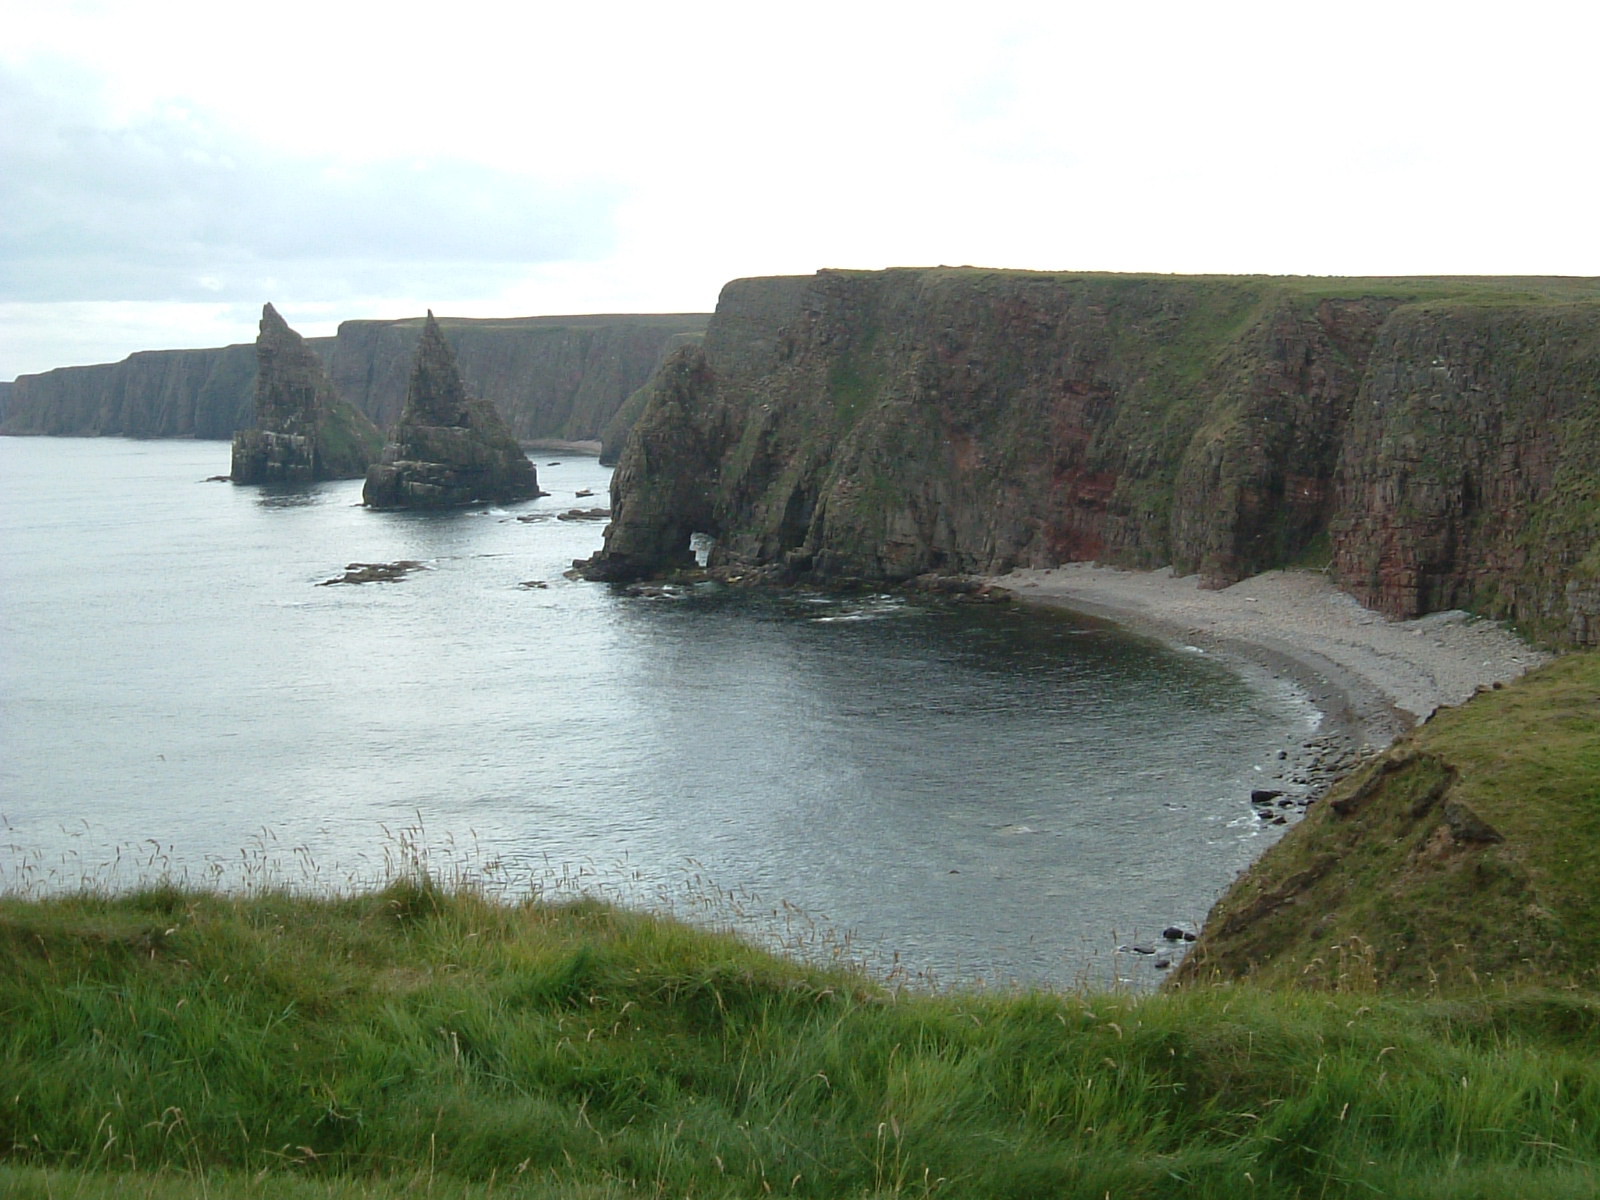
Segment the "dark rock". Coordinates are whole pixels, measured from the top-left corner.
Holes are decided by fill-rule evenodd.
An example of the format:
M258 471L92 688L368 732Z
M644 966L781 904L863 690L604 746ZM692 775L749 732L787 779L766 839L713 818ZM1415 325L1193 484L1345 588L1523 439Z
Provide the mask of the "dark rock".
M1162 937L1169 941L1178 941L1183 940L1185 936L1185 931L1180 927L1174 926L1170 926L1162 931Z
M256 347L258 369L256 378L254 427L239 431L233 438L231 479L240 484L310 481L361 477L380 452L382 435L367 417L339 397L320 359L269 303L264 306Z
M1171 958L1167 956L1156 957L1152 965L1156 970L1165 970L1170 968L1172 964Z
M1269 789L1253 789L1250 797L1252 804L1269 804L1286 794L1281 790Z
M592 508L587 510L573 509L557 514L557 519L565 521L597 521L609 519L612 511L608 508Z
M374 582L393 582L398 581L414 570L423 569L423 563L413 560L400 560L388 563L350 563L342 576L322 581L316 586L327 586L341 584L358 584Z
M1153 955L1157 952L1154 947L1139 944L1135 944L1129 948L1133 953L1141 955Z
M467 395L452 351L430 312L418 345L405 407L379 462L369 468L362 501L372 508L439 508L479 503L508 503L540 496L536 470L492 404Z

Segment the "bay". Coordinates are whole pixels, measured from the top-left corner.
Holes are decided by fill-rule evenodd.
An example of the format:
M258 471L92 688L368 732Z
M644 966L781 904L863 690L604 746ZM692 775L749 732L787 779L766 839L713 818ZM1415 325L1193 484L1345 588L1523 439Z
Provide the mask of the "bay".
M737 928L804 953L847 953L903 978L945 984L1153 983L1149 961L1116 948L1154 940L1169 922L1196 926L1217 894L1269 839L1246 800L1277 751L1305 739L1319 718L1301 693L1084 617L903 598L692 588L652 597L565 578L566 568L598 547L603 524L560 515L605 502L610 472L591 457L538 457L545 498L518 506L426 514L363 510L359 481L258 489L205 480L228 467L226 443L0 438L0 886L23 892L171 877L236 886L350 887L422 859L437 873L468 872L512 893L586 891ZM351 562L420 561L400 582L326 585Z

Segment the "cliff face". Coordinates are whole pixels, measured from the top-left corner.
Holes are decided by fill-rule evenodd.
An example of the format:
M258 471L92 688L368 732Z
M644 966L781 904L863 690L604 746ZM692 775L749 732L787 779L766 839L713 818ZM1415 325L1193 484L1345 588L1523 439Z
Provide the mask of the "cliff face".
M418 507L433 508L485 502L511 502L541 495L535 470L492 403L468 395L451 348L430 311L417 342L403 410L379 461L367 470L362 502L374 508Z
M1336 575L1362 601L1390 615L1406 617L1457 606L1511 618L1575 644L1600 644L1600 307L1592 302L1536 305L1439 303L1399 311L1383 331L1342 445L1332 534Z
M253 427L239 432L233 438L231 479L242 484L351 478L361 478L382 449L383 437L371 421L341 398L333 388L320 358L268 303L264 306L256 347L258 365Z
M789 578L897 580L932 571L987 573L1087 559L1198 572L1218 585L1336 546L1336 570L1390 611L1495 596L1503 614L1600 637L1600 619L1575 616L1596 595L1599 474L1583 465L1600 402L1594 341L1600 328L1600 288L1591 280L1304 280L1056 275L938 268L737 281L726 287L702 346L681 349L655 378L613 480L613 526L588 572L596 578L637 578L687 564L690 532L715 536L714 566ZM1527 570L1542 531L1560 526L1562 567ZM1463 513L1477 514L1483 536L1462 537ZM1502 500L1518 502L1506 520L1483 515ZM1490 539L1516 543L1490 554Z
M517 318L501 320L446 320L440 324L455 347L468 390L496 403L520 439L597 440L628 396L642 386L667 353L684 341L698 339L708 319L705 314ZM0 433L93 436L228 438L251 423L256 374L254 347L243 345L215 349L143 352L116 364L65 368L19 378L12 389ZM335 338L306 339L323 357L338 392L383 428L398 420L422 321L345 321Z
M438 323L454 349L467 391L493 401L519 439L597 440L624 400L646 382L665 356L683 340L697 340L709 318L703 314L677 315L550 317L497 320L444 319ZM331 376L342 393L385 427L397 421L405 398L409 366L423 325L420 320L403 321L350 321L342 323L331 357Z
M252 424L257 367L254 345L244 344L212 349L139 352L118 363L62 368L40 374L20 376L14 383L0 433L63 436L182 437L226 439ZM309 344L325 353L332 339L308 339Z

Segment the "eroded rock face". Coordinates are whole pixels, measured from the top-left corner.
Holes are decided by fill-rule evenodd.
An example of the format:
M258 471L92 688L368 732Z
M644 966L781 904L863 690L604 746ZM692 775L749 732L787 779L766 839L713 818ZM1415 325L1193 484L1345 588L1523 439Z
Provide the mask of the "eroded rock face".
M659 374L613 480L614 529L590 570L605 577L638 576L685 564L690 531L717 537L714 564L827 579L901 580L931 572L986 573L1088 558L1151 566L1172 562L1222 583L1302 550L1326 522L1338 436L1376 330L1392 304L1364 299L1295 304L1260 280L1208 281L931 269L821 273L814 277L737 281L727 286L702 347L681 351Z
M382 446L382 435L369 419L339 398L318 356L269 304L264 306L256 347L257 363L254 427L238 432L233 439L231 476L235 483L249 484L353 478L362 477Z
M541 495L534 466L523 452L493 404L467 395L451 348L430 312L417 346L404 408L379 461L368 470L362 502L374 508L447 507L483 502L508 503Z
M1458 607L1512 618L1573 644L1600 644L1600 310L1593 304L1539 305L1511 301L1498 305L1438 305L1398 312L1382 333L1343 441L1332 535L1337 577L1365 603L1395 618Z
M933 572L988 574L1086 559L1199 574L1215 586L1305 558L1326 562L1360 598L1398 616L1461 605L1527 622L1557 640L1600 641L1600 283L1590 280L1318 280L1074 275L936 268L733 281L725 289L702 346L682 349L659 370L616 470L606 545L584 568L593 579L637 579L692 565L690 534L715 537L711 568L760 578L897 581Z

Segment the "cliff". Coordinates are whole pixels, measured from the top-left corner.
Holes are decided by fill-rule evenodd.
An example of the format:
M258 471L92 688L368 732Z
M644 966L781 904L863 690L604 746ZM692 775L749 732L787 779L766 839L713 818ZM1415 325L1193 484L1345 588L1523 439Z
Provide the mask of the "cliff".
M1295 560L1332 558L1337 577L1388 611L1405 616L1442 603L1481 606L1573 641L1599 638L1600 472L1585 464L1600 400L1600 283L1590 280L1192 278L1057 274L935 268L734 281L725 288L702 345L680 349L653 379L613 481L613 525L587 573L601 579L637 578L688 565L691 532L717 538L711 565L727 573L794 579L896 581L931 572L981 573L1091 559L1133 566L1171 565L1220 585Z
M536 471L492 403L468 395L451 348L430 311L418 337L403 410L379 461L367 470L362 503L375 508L417 507L434 508L485 502L505 503L541 496Z
M598 440L625 400L645 383L667 354L684 342L697 340L709 319L705 314L472 319L445 319L438 322L454 350L467 391L493 401L518 439ZM342 323L331 356L331 375L341 393L386 428L398 419L406 393L407 373L424 322L415 319L403 321L349 321Z
M362 477L383 448L383 436L371 421L339 396L332 385L320 358L268 303L264 306L256 347L258 365L253 427L238 432L233 439L231 479L240 484L354 478Z
M709 318L703 314L509 318L496 320L445 319L440 325L455 347L468 390L496 403L519 439L598 440L624 401L644 384L669 351L700 336ZM10 390L0 434L225 438L250 425L257 367L251 344L212 349L140 352L117 364L62 368L19 378ZM422 321L345 321L334 338L306 339L324 359L336 389L382 428L390 427L399 416Z
M0 421L0 434L226 439L252 423L257 367L254 344L242 344L213 349L138 352L119 363L60 368L40 374L20 376L12 385L6 413ZM306 339L319 352L326 353L333 339Z

